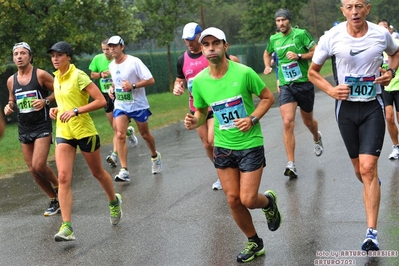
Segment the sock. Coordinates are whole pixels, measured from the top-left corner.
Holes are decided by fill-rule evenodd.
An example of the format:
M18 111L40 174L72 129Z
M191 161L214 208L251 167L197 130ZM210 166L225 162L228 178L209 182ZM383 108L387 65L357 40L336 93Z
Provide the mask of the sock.
M118 156L118 153L115 151L111 153L115 155Z
M158 154L154 155L156 156L151 156L152 160L153 159L157 158Z
M66 226L72 227L71 222L63 222L63 224L68 225Z
M249 237L248 238L249 243L250 242L254 242L258 244L261 242L261 241L257 234L253 235L255 236Z
M272 205L272 200L270 198L266 197L268 199L268 203L267 206L266 206L262 209L267 209L271 207Z
M128 129L126 134L128 137L131 136L131 131L129 130Z
M58 198L50 198L50 200L51 202L57 199Z
M116 198L114 201L110 201L109 204L111 206L115 206L119 205L119 201L117 197Z
M121 170L125 170L128 171L128 168L126 167L121 167Z

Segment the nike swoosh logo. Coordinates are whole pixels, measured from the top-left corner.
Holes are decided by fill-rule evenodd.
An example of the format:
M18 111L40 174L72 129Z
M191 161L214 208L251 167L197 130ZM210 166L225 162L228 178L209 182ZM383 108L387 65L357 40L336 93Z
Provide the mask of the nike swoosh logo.
M349 55L354 56L363 52L367 50L368 48L365 49L356 51L353 51L351 48L350 53L351 54Z

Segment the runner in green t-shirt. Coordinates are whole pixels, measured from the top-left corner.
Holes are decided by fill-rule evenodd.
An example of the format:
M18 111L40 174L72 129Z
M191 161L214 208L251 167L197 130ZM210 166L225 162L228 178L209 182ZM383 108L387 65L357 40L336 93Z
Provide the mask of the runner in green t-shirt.
M303 122L312 134L314 142L314 152L316 156L320 156L323 151L322 135L318 130L318 122L313 118L314 94L314 85L308 81L307 73L309 66L308 60L312 58L316 44L311 36L306 30L292 27L291 23L292 17L291 12L287 9L281 8L275 14L276 25L280 32L272 35L264 53L264 61L265 67L264 74L269 75L272 71L271 62L273 53L277 54L278 62L278 75L280 83L279 88L279 98L280 110L284 126L284 143L288 160L284 175L294 178L298 176L295 164L295 138L294 131L296 110L299 105Z
M273 190L269 190L262 194L258 192L263 169L266 164L264 152L263 139L259 120L269 109L274 101L273 95L256 73L251 68L227 59L226 54L228 46L224 32L219 29L211 27L203 31L199 40L202 46L202 51L210 65L194 77L192 89L195 109L194 115L188 113L185 118L185 127L190 130L194 129L205 123L208 113L208 107L211 107L214 114L214 165L216 169L223 189L228 200L230 210L236 223L248 239L247 247L237 256L237 262L247 262L265 253L263 240L258 236L252 220L251 214L248 209L263 209L270 230L274 231L279 228L281 221L280 213L277 206L277 198ZM260 103L255 107L252 97L252 93L260 97Z

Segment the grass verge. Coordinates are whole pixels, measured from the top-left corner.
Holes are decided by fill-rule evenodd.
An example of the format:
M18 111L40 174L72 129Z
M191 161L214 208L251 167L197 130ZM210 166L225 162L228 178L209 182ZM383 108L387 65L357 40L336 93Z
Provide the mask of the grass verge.
M153 114L149 119L149 123L151 130L159 128L182 120L188 111L188 92L178 97L170 93L152 94L147 96L150 104L150 109ZM15 173L28 170L23 158L23 156L18 138L18 128L16 123L12 123L7 125L5 133L3 137L0 141L0 178L7 177ZM106 117L103 108L90 114L94 122L101 139L101 144L108 144L112 142L113 132ZM269 89L273 92L277 92L275 76L273 72L269 75L259 74ZM332 75L331 64L329 59L324 66L321 72L322 76ZM48 161L54 160L54 145L51 146ZM137 133L137 128L135 123L131 123L135 128ZM55 129L55 123L53 123L53 132Z

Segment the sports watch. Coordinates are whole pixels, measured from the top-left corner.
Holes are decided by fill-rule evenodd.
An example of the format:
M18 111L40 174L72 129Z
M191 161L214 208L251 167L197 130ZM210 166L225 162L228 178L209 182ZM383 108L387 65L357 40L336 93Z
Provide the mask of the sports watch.
M76 116L80 115L79 114L78 108L75 107L73 110Z
M387 71L391 71L392 73L392 78L395 78L396 74L396 71L392 68L388 68Z
M252 126L254 126L258 124L259 123L259 119L258 118L254 116L250 116L252 122Z
M51 102L49 102L51 101L47 99L49 98L45 98L45 103L47 106L50 105Z
M298 53L297 56L298 56L298 60L301 60L302 58L302 54Z

